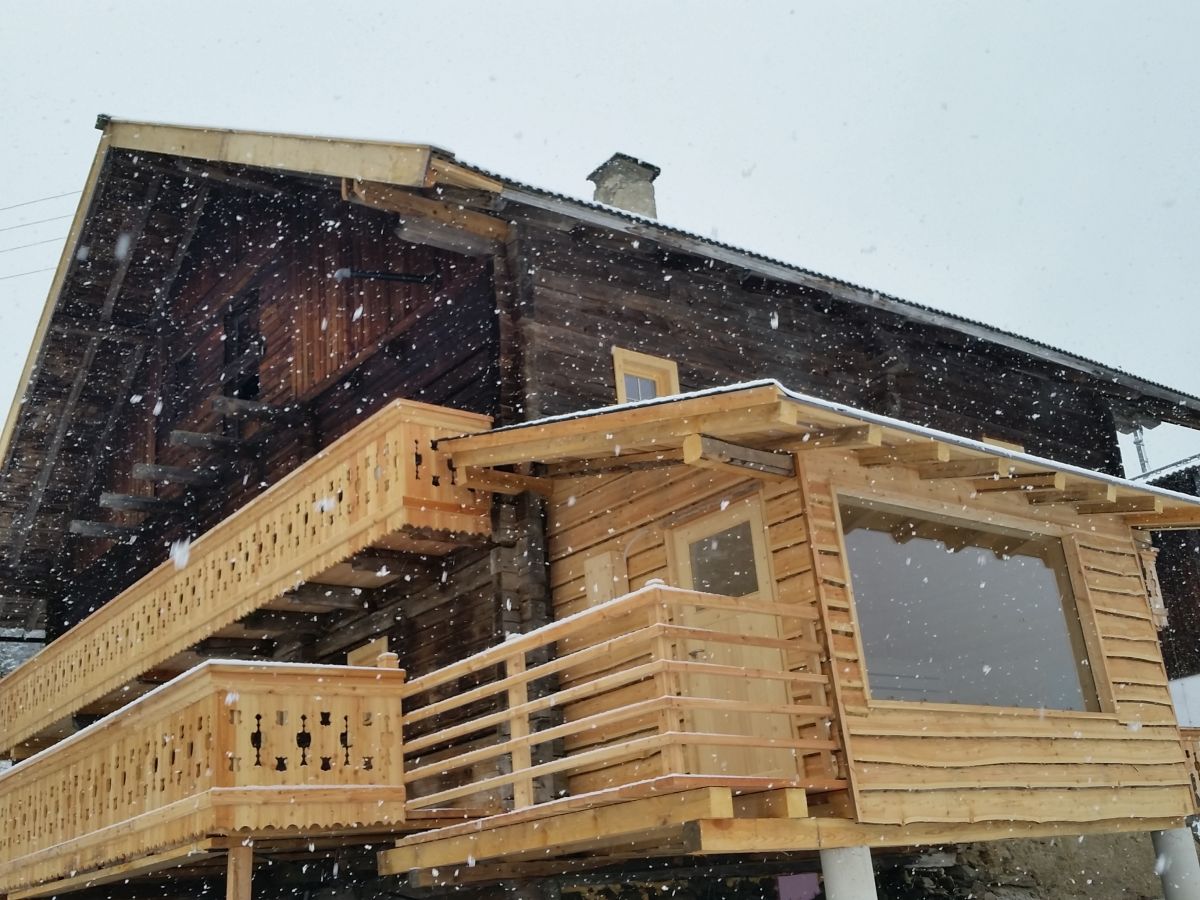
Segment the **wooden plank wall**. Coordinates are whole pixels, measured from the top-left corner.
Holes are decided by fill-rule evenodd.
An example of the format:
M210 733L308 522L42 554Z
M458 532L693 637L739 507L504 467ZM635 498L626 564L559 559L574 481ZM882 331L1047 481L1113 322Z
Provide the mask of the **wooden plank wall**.
M524 275L525 293L517 323L525 349L524 376L529 418L609 404L615 397L610 349L613 344L677 360L683 391L773 376L789 387L972 437L986 435L1020 443L1032 452L1095 469L1120 474L1120 459L1107 406L1094 389L1071 380L1052 366L944 329L915 325L885 310L870 311L816 291L748 278L743 270L661 251L654 243L531 217L523 221L517 268Z
M99 478L97 490L173 496L180 490L131 478L134 462L193 465L212 461L211 454L168 445L171 428L220 433L223 425L211 408L211 398L221 392L220 373L225 364L224 317L231 301L257 290L265 355L259 364L261 400L278 405L306 403L312 413L308 424L290 427L268 440L252 478L240 479L194 510L190 522L174 521L129 549L98 540L72 541L75 567L81 571L113 550L95 582L113 586L135 571L144 571L162 544L210 527L391 399L405 397L490 414L497 404L498 344L488 261L406 243L394 235L394 217L338 201L299 199L281 202L236 192L214 195L176 289L168 319L172 329L144 365L135 383L141 399L124 410ZM338 280L332 276L339 268L433 274L438 283L425 285L366 279ZM138 522L142 517L91 507L83 516L103 521Z
M865 470L837 452L801 453L803 486L812 536L817 590L835 650L835 689L841 701L854 798L859 821L883 824L998 821L1067 822L1187 815L1194 811L1195 801L1167 687L1167 681L1130 531L1114 517L1091 517L1083 524L1072 513L1039 505L1035 514L1021 497L974 497L969 487L945 482L923 482L911 471L893 468ZM1082 713L868 700L869 672L865 672L835 497L839 487L890 499L944 504L948 512L1026 521L1032 530L1060 530L1077 549L1076 598L1085 632L1092 632L1091 668L1106 712Z
M792 637L813 644L818 638L807 536L797 483L761 487L760 483L708 470L674 467L669 469L589 475L559 483L547 509L547 535L554 614L557 620L603 599L612 585L605 585L590 597L585 567L589 559L608 558L623 588L627 577L629 590L637 590L653 578L675 584L667 564L666 529L693 516L718 509L722 501L762 495L768 532L768 540L778 602L796 605L799 614L810 614ZM569 786L573 795L665 773L664 762L657 753L642 759L572 775ZM616 705L649 699L658 688L653 682L646 682L571 705L564 712L568 721ZM569 751L649 734L647 723L632 722L621 731L606 729L602 736L574 736L568 745ZM842 764L835 753L821 752L806 757L805 775L822 780L841 778ZM787 661L791 671L824 672L819 653L789 650ZM808 706L829 703L824 687L795 684L791 702ZM826 719L803 722L797 737L828 739L832 732ZM609 660L608 665L637 662Z

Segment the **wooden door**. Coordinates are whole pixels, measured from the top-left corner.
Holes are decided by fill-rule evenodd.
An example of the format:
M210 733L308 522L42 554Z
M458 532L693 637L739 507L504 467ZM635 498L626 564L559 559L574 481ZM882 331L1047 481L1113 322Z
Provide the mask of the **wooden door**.
M681 587L748 600L774 601L774 592L761 499L753 496L672 529L668 543L673 580ZM790 716L785 711L773 712L790 704L787 682L745 676L689 674L680 679L683 696L729 700L737 706L713 710L687 710L684 725L689 732L743 735L747 737L789 739L794 735ZM686 763L693 773L780 777L795 777L799 768L793 750L757 747L695 745L687 749ZM780 649L690 639L679 644L678 658L754 670L786 671L783 653ZM680 624L735 635L782 637L777 616L743 611L688 608L679 613Z

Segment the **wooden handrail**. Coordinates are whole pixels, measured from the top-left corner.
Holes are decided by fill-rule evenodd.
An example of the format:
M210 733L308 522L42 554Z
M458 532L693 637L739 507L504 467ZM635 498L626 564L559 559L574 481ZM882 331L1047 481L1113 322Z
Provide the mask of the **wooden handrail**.
M732 771L778 784L808 783L805 758L839 749L835 741L812 736L805 728L832 714L828 704L790 701L793 687L827 685L825 674L799 670L789 663L789 651L813 652L807 641L787 638L792 620L805 619L809 608L774 602L750 601L661 586L650 586L541 627L410 682L405 686L406 770L410 810L457 803L513 809L525 808L542 800L562 792L546 789L545 779L604 771L606 786L638 783L650 777L700 775L717 767L725 778L724 757L736 757ZM755 664L736 664L737 653L752 653ZM472 685L460 691L458 681L470 678Z

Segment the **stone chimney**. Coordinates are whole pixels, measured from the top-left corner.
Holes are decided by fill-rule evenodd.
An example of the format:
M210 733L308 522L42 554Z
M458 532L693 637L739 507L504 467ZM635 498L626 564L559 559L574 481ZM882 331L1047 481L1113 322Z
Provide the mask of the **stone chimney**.
M587 176L595 184L594 199L599 202L616 207L641 216L656 218L655 192L653 183L661 171L658 167L622 153L616 153Z

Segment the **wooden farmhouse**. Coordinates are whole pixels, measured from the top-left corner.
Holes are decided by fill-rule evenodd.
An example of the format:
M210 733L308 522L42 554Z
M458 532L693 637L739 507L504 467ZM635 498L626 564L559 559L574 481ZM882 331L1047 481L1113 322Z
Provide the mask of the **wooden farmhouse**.
M721 872L742 878L822 871L828 898L875 897L871 853L1014 838L1153 831L1167 898L1200 897L1200 873L1186 820L1197 811L1196 772L1171 704L1157 630L1164 624L1151 533L1200 527L1200 498L1122 479L1116 431L1159 420L1200 428L1200 400L1033 341L663 226L652 217L655 168L620 154L592 173L600 203L577 201L493 175L434 147L141 124L100 118L101 139L0 445L0 625L13 641L45 630L47 645L0 681L0 750L14 762L0 777L0 894L14 900L79 892L94 897L286 896L353 878L396 896L566 894L572 876L649 886Z

